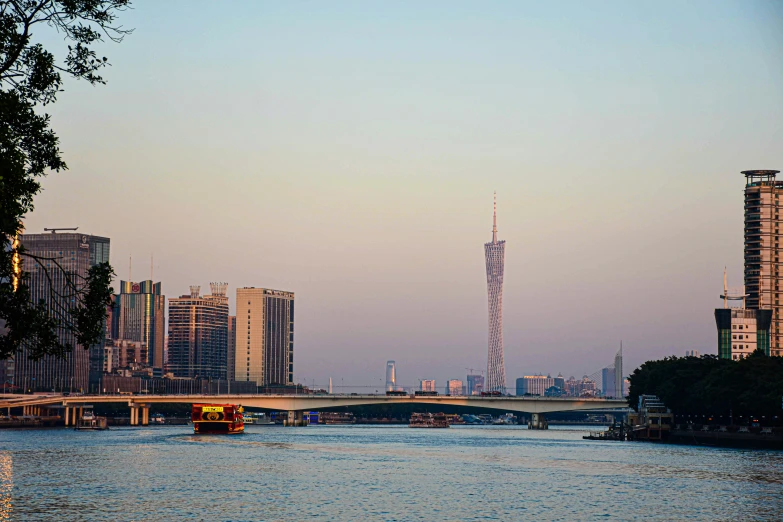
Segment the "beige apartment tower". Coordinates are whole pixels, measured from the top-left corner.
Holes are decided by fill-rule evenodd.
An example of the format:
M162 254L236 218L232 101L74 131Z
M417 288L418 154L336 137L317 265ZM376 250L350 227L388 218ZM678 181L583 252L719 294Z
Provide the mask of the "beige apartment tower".
M270 289L245 287L237 289L236 308L234 379L238 381L255 381L259 386L275 384L289 385L293 383L294 309L294 293Z
M781 289L780 208L780 194L783 190L783 181L776 181L777 170L749 170L742 172L746 179L744 208L745 212L744 243L744 276L746 295L746 305L748 309L772 310L772 319L769 335L770 355L777 356L783 355L783 350L780 325L781 319Z

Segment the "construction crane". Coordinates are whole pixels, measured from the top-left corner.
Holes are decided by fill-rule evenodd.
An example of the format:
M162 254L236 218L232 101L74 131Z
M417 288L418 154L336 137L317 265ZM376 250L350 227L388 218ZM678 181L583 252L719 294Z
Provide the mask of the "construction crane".
M74 231L78 230L78 226L74 228L44 228L44 231L49 231L53 233L54 234L58 231Z

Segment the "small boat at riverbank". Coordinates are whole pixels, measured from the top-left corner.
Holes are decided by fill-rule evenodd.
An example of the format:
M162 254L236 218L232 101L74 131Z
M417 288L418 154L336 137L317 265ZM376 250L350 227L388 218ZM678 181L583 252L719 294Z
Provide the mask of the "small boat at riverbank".
M409 422L409 427L414 428L446 428L450 427L448 417L442 413L433 414L429 413L412 413Z

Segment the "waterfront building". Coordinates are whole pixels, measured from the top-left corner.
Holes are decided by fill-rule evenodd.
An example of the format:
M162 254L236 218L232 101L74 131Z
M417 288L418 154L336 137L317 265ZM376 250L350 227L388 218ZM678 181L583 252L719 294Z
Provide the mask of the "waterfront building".
M236 350L236 316L229 316L228 321L228 338L227 361L227 379L232 381L235 380Z
M692 357L699 358L700 356L700 352L697 350L686 350L685 355L685 357Z
M445 391L446 395L457 396L462 395L463 391L463 382L457 379L447 380Z
M386 391L396 391L397 382L396 375L396 366L395 361L389 360L386 364Z
M120 293L114 296L114 304L111 316L112 330L112 339L130 340L142 343L147 346L149 359L147 364L162 374L164 362L165 312L165 297L161 291L161 282L155 283L151 280L139 281L141 282L120 281L119 285Z
M435 392L436 390L435 384L435 380L421 380L420 383L420 391L424 391Z
M506 378L505 374L502 319L502 313L505 241L497 241L497 221L496 202L495 198L493 218L492 241L485 244L485 254L488 295L488 349L486 390L505 392Z
M744 306L738 307L729 307L729 300L742 301L743 305L749 302L749 294L744 287L740 289L728 289L726 274L724 270L724 291L721 297L725 306L714 310L718 334L718 356L723 359L740 360L746 358L757 349L761 349L766 355L771 355L771 333L774 310L768 309L749 309Z
M746 308L753 310L767 310L771 312L768 333L770 339L764 339L764 344L769 343L769 349L760 345L768 355L783 356L783 341L780 328L781 316L781 275L779 267L779 259L783 253L780 246L780 195L783 181L776 181L777 170L749 170L741 172L745 176L744 227L744 278L746 294ZM729 318L728 312L723 312L722 326L726 326ZM766 326L766 314L763 314L763 326ZM728 346L724 339L718 343ZM757 332L767 330L758 327ZM728 354L724 351L722 357Z
M482 391L484 391L484 375L467 375L467 395L480 395Z
M249 381L256 382L258 386L293 384L294 338L294 292L289 292L262 288L246 287L237 289L236 308L237 317L236 336L235 379L239 381Z
M176 377L219 379L227 379L228 325L229 307L226 295L227 283L210 283L211 295L200 296L200 286L191 286L189 295L169 299L168 358L168 370Z
M21 244L27 253L44 258L38 262L26 257L23 269L29 276L30 299L35 303L42 301L52 310L60 309L63 305L62 298L55 298L53 294L67 295L73 292L68 287L68 280L79 282L86 278L90 267L109 261L110 238L74 233L52 233L21 235ZM24 347L15 354L13 379L16 386L29 390L82 390L86 392L97 388L103 365L103 343L89 347L80 346L72 333L60 330L57 335L60 342L72 345L73 349L62 357L46 356L36 361L30 360L28 352Z
M554 380L551 376L535 375L530 376L524 376L516 380L516 395L533 395L544 396L547 389L555 385Z

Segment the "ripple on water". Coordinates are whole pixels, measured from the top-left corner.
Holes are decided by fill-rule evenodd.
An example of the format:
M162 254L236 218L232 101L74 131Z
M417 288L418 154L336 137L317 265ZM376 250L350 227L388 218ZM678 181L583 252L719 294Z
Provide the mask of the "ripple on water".
M119 429L95 434L69 430L1 431L0 439L0 520L61 520L79 518L94 520L292 520L306 518L332 520L516 520L520 519L575 520L610 518L651 520L694 519L739 519L776 520L783 508L783 453L630 443L597 443L581 440L581 429L534 432L518 428L459 427L448 430L410 430L405 427L321 426L304 428L248 426L245 436L194 436L188 427L162 427L151 429Z

